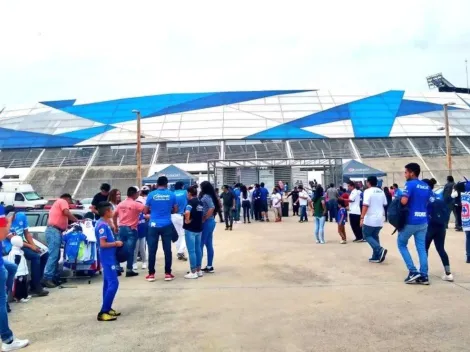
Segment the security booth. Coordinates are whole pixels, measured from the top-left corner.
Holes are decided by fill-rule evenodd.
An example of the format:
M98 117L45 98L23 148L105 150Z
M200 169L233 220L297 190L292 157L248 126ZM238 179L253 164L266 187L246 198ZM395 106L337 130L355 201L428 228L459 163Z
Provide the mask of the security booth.
M179 181L183 182L185 190L186 189L193 184L197 183L197 178L189 173L173 165L169 165L169 166L165 168L160 171L155 173L151 176L147 177L142 180L143 185L156 184L159 177L162 176L166 176L168 179L168 187L173 190L175 183Z
M364 184L369 176L383 177L387 175L387 173L377 169L371 167L358 161L354 160L349 161L342 165L343 173L343 181L346 182L350 179L354 181L360 181ZM378 186L381 187L382 185L382 180L379 180Z

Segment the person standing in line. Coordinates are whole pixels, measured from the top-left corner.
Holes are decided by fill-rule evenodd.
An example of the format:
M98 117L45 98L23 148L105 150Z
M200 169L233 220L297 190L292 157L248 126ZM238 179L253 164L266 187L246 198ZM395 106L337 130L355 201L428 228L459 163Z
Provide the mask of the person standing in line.
M69 206L72 202L72 198L71 195L66 193L62 195L59 199L54 202L49 212L48 224L45 233L46 239L48 246L49 256L46 263L43 278L41 282L44 287L51 288L57 287L60 283L60 276L58 264L60 257L60 250L62 242L62 233L67 229L69 220L72 222L78 222L78 219L69 211Z
M338 190L335 188L333 183L332 182L327 190L328 205L327 205L329 213L329 220L331 223L335 219L336 219L338 205L337 204L339 196Z
M219 213L218 211L219 221L220 223L224 223L224 220L222 211L220 207L219 208ZM215 188L215 191L219 204L221 203L220 195L220 191L219 188Z
M113 220L114 227L119 229L119 239L127 245L129 253L126 268L126 277L131 277L138 276L138 273L133 270L134 260L134 254L138 237L138 227L140 215L144 210L145 206L141 203L136 201L139 195L139 189L135 186L130 186L127 191L127 198L117 206L112 218ZM119 227L118 224L118 218L119 220Z
M454 189L451 195L453 199L453 211L455 219L455 230L459 232L463 231L462 228L462 207L461 192L459 188L454 185Z
M217 198L213 187L210 182L206 181L201 183L201 189L199 197L203 207L203 216L202 220L203 224L203 228L201 238L201 256L203 256L203 248L206 247L207 253L207 265L202 271L206 273L214 273L215 271L213 264L214 253L213 240L213 235L216 225L214 218L214 214L219 210L220 206L217 202ZM228 185L223 187L228 190ZM233 205L235 201L233 198Z
M449 213L453 211L454 205L453 199L451 195L455 185L455 182L453 176L449 175L447 178L447 182L444 187L443 192L443 199L449 209ZM447 229L448 227L448 223L446 227ZM450 220L450 215L449 218Z
M315 220L315 231L316 243L325 244L324 233L325 218L327 211L326 204L324 198L324 191L320 184L316 186L315 195L313 201L313 209Z
M296 185L293 190L287 195L287 198L292 197L293 216L299 216L299 203L297 202L299 197L299 193L298 188Z
M350 191L349 200L349 220L351 228L355 237L356 238L352 241L356 243L365 241L364 240L360 224L361 212L360 202L361 204L361 195L362 193L358 186L351 180L348 183L348 190Z
M398 238L398 248L409 272L408 276L405 279L405 283L409 284L414 283L429 285L428 272L428 261L425 242L428 225L428 220L427 207L432 193L429 186L424 182L418 179L420 172L420 166L416 163L410 163L405 166L405 174L406 182L401 199L401 204L408 207L409 213L405 227L399 231ZM407 247L408 242L411 236L414 236L420 264L420 271L417 270Z
M399 197L401 197L403 193L403 192L398 186L395 182L393 185L394 194L393 195L394 198Z
M261 221L261 195L260 186L259 184L255 184L255 188L253 192L253 195L252 199L254 204L254 212L255 220L257 221Z
M377 187L378 181L376 176L369 176L367 180L367 188L363 194L363 202L360 220L360 225L362 228L363 237L368 243L372 249L372 256L368 261L372 263L382 263L385 259L388 251L380 245L379 235L384 223L384 207L387 203L387 201L384 193L381 189Z
M119 286L118 276L116 268L116 247L123 247L123 242L115 240L113 233L109 225L113 217L113 212L111 203L107 202L102 202L97 205L97 210L99 214L100 218L95 227L95 234L98 239L99 237L99 247L101 264L103 268L103 300L101 309L97 317L97 321L114 321L116 318L122 314L112 308L112 305Z
M299 193L299 197L297 201L299 205L300 214L300 218L299 222L301 223L305 221L306 222L308 222L307 209L308 202L309 196L306 190L304 190L303 185L299 185L298 187Z
M466 240L466 263L470 263L470 215L468 210L470 209L470 181L463 182L455 183L454 190L452 193L452 197L455 198L459 197L460 199L461 215L460 213L461 229L465 232Z
M177 259L183 261L187 261L185 254L186 247L185 236L185 232L183 228L184 220L183 218L187 203L188 196L187 191L183 189L184 187L184 183L180 181L175 183L175 189L174 193L176 198L176 202L178 207L178 212L171 214L171 219L176 231L178 234L178 239L175 244L177 252Z
M388 216L387 211L388 213L388 207L390 203L391 205L392 199L392 195L389 190L388 187L384 187L384 189L383 190L387 200L387 205L384 206L385 218L385 222L388 222Z
M246 186L242 184L241 188L240 201L242 206L244 223L251 223L250 218L251 201L250 194Z
M7 305L8 297L8 290L12 288L17 267L16 265L7 261L4 261L3 256L0 256L0 333L2 341L2 351L14 351L25 347L29 344L29 340L21 340L15 337L10 329L8 321ZM10 231L11 219L6 219L4 205L0 205L0 254L3 250L2 247L2 243L5 239ZM0 189L2 185L0 181Z
M250 214L251 220L253 220L255 219L254 206L254 201L253 197L254 191L254 185L251 185L248 189L248 195L250 202Z
M99 219L99 215L97 209L98 204L102 202L107 202L111 187L108 183L103 183L100 187L100 192L96 194L93 198L90 208L90 209L95 215L95 219L97 220Z
M228 185L224 185L223 188L223 192L221 196L222 198L224 214L225 222L226 226L225 228L226 232L228 230L232 231L233 227L233 216L235 209L236 205L235 198L234 194L230 190Z
M121 194L120 190L116 189L113 189L109 192L108 197L108 201L111 205L113 210L114 211L121 201Z
M336 219L338 227L338 232L341 238L340 244L345 244L347 243L347 239L345 229L345 224L347 221L347 216L346 205L344 199L339 198L341 199L338 199L338 204L339 210L337 215L337 219Z
M239 224L241 223L240 218L241 208L241 204L240 197L241 191L240 187L241 187L240 183L237 183L234 188L233 191L236 203L236 208L234 214L234 219L235 223Z
M279 222L282 221L281 211L282 201L282 197L280 192L278 188L276 186L273 191L273 193L271 197L273 212L274 210L275 222Z
M392 197L392 201L393 200L395 191L393 185L388 189L390 189L390 193Z
M268 199L269 191L265 188L265 184L262 182L260 185L260 193L261 221L264 221L269 222L268 211Z
M133 270L138 270L137 259L140 253L142 263L142 270L147 270L147 253L146 246L147 248L146 238L148 231L148 221L150 218L149 214L145 214L142 212L139 216L139 221L137 229L138 236L136 244L136 248L134 252L134 257ZM147 197L151 189L147 186L143 186L141 190L140 195L136 201L144 205L146 204Z
M438 208L441 203L447 205L444 200L440 202L433 191L433 189L437 182L434 178L430 179L423 179L422 181L426 183L431 188L432 196L428 205L428 227L426 235L426 251L429 252L429 248L433 240L437 251L441 259L445 272L443 277L442 275L442 280L452 282L453 280L453 276L451 272L449 258L445 249L446 226L450 212L447 206L445 206L445 219L438 219L434 210L437 204ZM438 214L442 216L442 213ZM439 212L443 210L440 209Z
M174 231L174 227L171 220L171 214L178 211L175 194L168 189L168 180L166 176L160 176L157 180L157 189L153 191L148 195L144 211L144 215L150 213L149 228L147 236L147 240L149 255L149 261L148 266L149 272L145 279L149 282L155 282L155 272L156 254L158 247L159 238L161 237L165 259L165 281L171 281L175 278L171 271L172 263L172 248L171 244Z
M187 279L196 279L203 276L203 271L201 270L202 256L201 238L203 229L203 207L202 203L197 196L197 188L193 186L188 189L187 194L188 199L184 214L184 228L190 265L190 271L184 277Z

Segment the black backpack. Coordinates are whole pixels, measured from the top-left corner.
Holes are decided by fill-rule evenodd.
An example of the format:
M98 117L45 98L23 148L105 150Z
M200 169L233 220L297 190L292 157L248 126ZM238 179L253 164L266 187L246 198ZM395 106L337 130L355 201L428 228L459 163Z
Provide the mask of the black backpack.
M387 214L388 220L391 225L395 227L393 234L397 231L401 230L405 227L407 219L409 212L408 207L401 204L401 197L397 197L388 205Z
M429 218L429 222L432 224L443 225L447 225L447 224L449 220L450 213L449 209L447 205L443 200L436 198L430 202Z

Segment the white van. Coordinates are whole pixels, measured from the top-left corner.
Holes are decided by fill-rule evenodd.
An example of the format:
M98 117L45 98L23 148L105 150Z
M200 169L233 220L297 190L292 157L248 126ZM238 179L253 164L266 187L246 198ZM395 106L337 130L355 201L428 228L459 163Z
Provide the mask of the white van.
M47 201L45 200L34 191L33 187L30 184L16 185L13 190L8 188L5 191L5 187L0 190L0 202L3 202L4 206L13 206L20 209L34 209L43 208Z

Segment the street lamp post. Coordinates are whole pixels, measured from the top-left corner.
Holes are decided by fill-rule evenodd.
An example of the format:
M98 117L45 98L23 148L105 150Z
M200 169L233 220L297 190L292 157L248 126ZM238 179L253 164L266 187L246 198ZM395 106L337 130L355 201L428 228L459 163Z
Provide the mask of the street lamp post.
M451 150L450 135L449 120L448 111L448 107L451 105L455 105L455 103L451 102L443 105L444 110L445 124L445 129L446 147L447 167L449 175L452 175L452 159Z
M136 148L137 170L137 186L140 188L142 185L142 170L141 149L141 115L139 110L132 110L132 112L136 114L137 130L137 144Z

